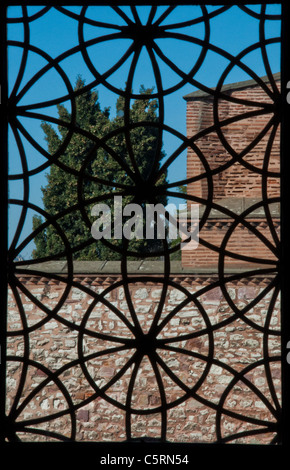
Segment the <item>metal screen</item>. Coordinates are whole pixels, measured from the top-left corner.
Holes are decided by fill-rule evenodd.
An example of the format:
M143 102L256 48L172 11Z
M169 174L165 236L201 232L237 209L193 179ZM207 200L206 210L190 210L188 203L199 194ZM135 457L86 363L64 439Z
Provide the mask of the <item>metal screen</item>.
M242 5L172 4L125 5L107 2L103 5L97 4L46 6L7 6L8 80L2 84L2 103L7 104L8 124L3 126L3 135L8 135L9 159L9 226L13 226L8 253L9 286L17 316L17 326L11 319L3 320L7 335L2 335L2 363L8 366L2 375L7 397L4 440L8 442L29 441L78 441L78 417L81 410L101 399L111 408L124 414L124 443L137 439L131 427L135 417L159 416L159 431L152 439L163 443L181 441L170 436L170 413L191 401L209 410L216 438L209 444L249 442L273 444L284 443L281 434L281 333L280 310L277 306L281 288L278 267L280 253L279 224L278 195L270 196L271 183L279 187L280 168L271 165L273 154L280 153L279 131L282 117L281 88L285 82L279 59L281 15L277 4ZM90 233L92 221L88 212L93 204L111 201L114 195L126 197L129 202L147 201L155 204L164 197L196 204L204 208L199 220L199 245L214 255L214 265L206 270L187 271L198 287L194 291L179 283L174 269L174 257L180 250L180 243L172 245L167 237L154 251L138 253L124 237L120 246L107 239L101 240L120 260L119 276L100 292L75 271L77 253L97 243ZM120 126L100 136L79 124L77 112L77 99L99 87L120 103L116 118ZM52 165L76 181L75 200L59 213L51 213L39 203L34 190ZM240 211L215 196L217 181L222 181L225 172L237 167L260 180L260 198L251 200ZM40 360L33 341L52 321L61 328L69 330L76 341L76 355L56 367L49 364L48 357ZM237 321L262 339L256 349L256 360L243 349L243 368L216 354L219 333L226 331ZM144 331L130 288L136 283L160 288L160 294L151 327ZM140 170L132 135L135 130L145 132L152 129L157 142L153 163L145 178ZM185 128L186 108L185 98L209 102L210 123L189 136ZM153 90L149 97L156 102L155 120L133 120L132 103L149 99L138 78L149 64ZM140 366L145 358L153 375L159 397L158 403L149 407L136 405L133 399L137 385L147 371ZM26 276L63 284L62 294L52 308L24 282ZM53 228L60 251L36 259L25 256L34 239L49 228ZM122 183L87 171L100 151L109 155L108 160L121 168L127 179ZM117 329L109 332L88 325L98 305L105 306L128 331L124 337ZM166 328L190 304L203 326L166 337ZM92 299L79 322L63 312L73 288ZM258 251L232 250L231 243L240 227L264 247L268 254L264 258ZM61 222L68 216L77 216L88 229L87 241L71 242ZM95 381L92 369L106 361L107 353L123 360L117 371L102 384ZM219 288L227 309L224 319L214 320L202 299ZM253 136L249 129L247 144L242 147L232 145L227 129L240 129L248 119L253 129L261 117L264 124ZM239 31L240 44L232 42L222 29L223 17L227 22L233 12L249 24L249 29ZM214 211L229 221L221 238L214 244L203 235ZM253 82L263 97L262 102L228 93L227 83ZM77 400L64 378L77 368L91 393ZM58 147L51 150L40 139L39 128L44 121L63 133ZM76 135L86 146L79 169L71 166L65 156ZM261 413L237 411L231 401L246 388ZM253 285L253 297L243 304L232 295L231 286L241 281ZM162 272L129 273L133 257L143 263L158 259ZM43 408L33 414L33 404L38 396L48 397L52 393L63 403L60 409ZM223 145L228 160L212 165L206 149L214 134L213 144ZM200 171L175 178L185 161L188 151L199 161ZM213 370L225 372L227 378L218 395L208 393ZM121 288L127 304L126 311L105 297ZM179 304L166 313L166 302L174 288L182 297ZM180 374L178 369L188 360L192 366L194 380L192 384ZM66 266L65 274L43 270L41 266L58 262ZM126 150L126 159L122 158L111 142L122 137ZM85 190L89 184L103 187L103 194L89 197ZM180 128L173 128L176 103L182 103L183 115L179 115ZM236 108L236 115L221 115L221 108L224 102ZM81 89L75 89L75 77L84 72L87 78ZM123 379L123 400L110 392ZM64 104L69 110L68 117L56 115L57 106ZM31 231L31 214L41 216L41 224ZM32 323L28 312L37 307L40 319ZM263 157L259 164L254 161L255 151L262 146ZM254 316L261 302L265 302L262 320ZM262 212L264 228L250 217ZM169 381L176 393L175 398L168 398L167 387ZM262 379L254 381L256 370L262 371ZM236 261L235 271L227 263L228 259ZM66 24L71 24L71 35L66 37ZM138 440L151 440L146 431ZM169 361L177 357L177 370ZM196 184L206 189L196 194ZM207 344L202 352L196 344ZM98 273L86 275L94 280ZM206 435L198 440L207 443Z

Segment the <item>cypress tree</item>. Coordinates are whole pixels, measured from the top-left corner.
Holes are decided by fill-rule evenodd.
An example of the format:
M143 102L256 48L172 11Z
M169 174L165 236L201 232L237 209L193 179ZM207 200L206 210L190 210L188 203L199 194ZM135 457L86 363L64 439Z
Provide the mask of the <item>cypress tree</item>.
M131 202L139 203L145 211L145 204L149 202L155 203L160 202L166 205L166 197L158 195L150 201L136 193L135 189L139 187L139 180L149 184L152 176L152 170L160 167L160 161L165 155L161 147L158 125L150 124L158 122L158 101L151 98L152 90L141 87L140 92L145 99L136 99L131 106L129 126L124 126L124 116L120 116L120 112L124 107L124 98L120 96L116 102L117 116L110 120L109 108L101 109L97 91L86 90L84 80L78 76L75 88L77 94L75 132L58 160L50 166L46 186L42 187L44 208L50 216L62 215L56 220L73 250L73 258L84 260L112 260L121 259L121 253L113 250L101 241L93 239L90 230L94 217L91 216L91 209L98 201L107 204L113 209L113 194L122 194L123 206ZM35 249L32 254L34 259L54 256L58 258L65 258L65 246L60 234L53 224L49 224L34 237ZM41 127L45 135L49 153L53 156L63 144L68 134L68 128L64 125L58 125L58 131L50 124L43 122ZM128 248L139 254L151 252L155 253L157 249L162 249L162 242L157 239L147 241L145 237L141 240L130 240ZM59 121L70 123L71 114L64 105L57 105ZM44 220L39 216L33 216L33 230L41 226ZM122 249L122 240L112 239L108 242ZM166 174L163 174L157 182L157 186L166 182Z

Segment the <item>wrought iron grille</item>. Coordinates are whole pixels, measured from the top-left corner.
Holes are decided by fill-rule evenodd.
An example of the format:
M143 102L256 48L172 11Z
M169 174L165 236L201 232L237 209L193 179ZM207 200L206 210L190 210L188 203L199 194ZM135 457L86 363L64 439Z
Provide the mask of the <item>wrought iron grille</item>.
M10 223L17 219L9 250L9 286L14 305L8 308L6 347L7 395L5 441L78 441L79 419L84 419L87 408L97 403L103 413L110 408L124 417L121 441L151 438L164 442L181 442L170 435L171 415L177 421L188 404L192 407L207 409L210 427L214 427L214 443L254 442L281 443L280 311L277 307L279 296L278 260L280 251L278 229L279 218L271 209L279 203L278 195L271 196L270 185L278 180L281 169L271 166L273 155L279 148L278 135L281 117L280 69L272 70L271 47L279 47L281 37L271 34L271 24L280 24L282 15L269 4L209 6L202 2L198 5L132 5L115 4L71 6L45 6L31 7L24 5L6 9L8 63L13 75L9 78L8 119L12 138L8 179L21 189L23 197L10 197L9 204L19 209L11 215ZM156 203L163 197L172 197L202 206L204 210L199 221L199 244L214 255L215 265L208 269L183 270L183 285L175 272L173 257L180 249L180 244L172 246L166 238L156 251L138 253L124 238L119 246L104 238L103 243L119 256L120 270L107 286L96 280L103 274L96 260L89 275L76 270L77 253L97 243L90 233L92 221L88 209L98 202L111 201L114 195L126 196L130 202L146 201ZM100 86L121 100L119 127L101 136L79 125L76 99ZM77 182L75 201L55 215L33 201L31 192L40 175L56 166ZM261 196L239 211L215 196L216 181L234 167L259 179ZM178 96L182 101L185 94L192 94L186 99L209 100L211 122L192 135L172 128L167 112L171 97ZM243 31L240 35L242 45L237 52L214 42L213 25L234 9L256 27L257 36L254 42L243 46ZM155 88L149 97L159 106L155 120L134 121L131 117L133 102L148 100L148 94L135 88L135 74L144 50L151 65ZM42 346L35 350L35 342L51 324L63 331L75 344L74 354L57 363L40 354ZM235 325L250 330L256 354L249 356L247 348L239 351L245 360L239 367L226 354L228 345L224 342L225 357L218 355L220 338ZM53 227L62 247L57 253L38 259L21 259L22 250L48 227ZM157 139L154 163L144 178L132 139L132 131L152 129ZM145 329L132 292L133 286L145 287L149 284L160 289L157 306L149 327ZM53 18L59 19L55 30L68 21L73 24L72 46L57 44L55 56L34 31L52 27ZM126 182L120 183L96 174L89 174L88 169L101 148L127 176ZM200 171L169 182L161 179L189 149L199 161ZM227 86L236 69L264 95L261 101L228 93ZM33 119L39 128L42 120L60 128L64 137L56 150L50 151L36 137ZM88 228L88 239L80 244L69 241L61 221L69 215L78 216ZM229 140L227 129L237 129L248 119L253 129L262 115L266 122L256 134L249 131L247 145L235 147ZM231 241L240 227L266 248L267 255L231 247ZM154 403L137 403L138 387L146 375L146 364L154 376L158 400ZM80 168L72 167L64 157L76 134L89 144L83 155ZM214 211L228 221L222 239L212 243L203 235ZM88 296L90 303L77 320L68 308L72 292ZM163 272L129 272L133 256L146 266L146 261L158 257ZM247 302L234 297L231 286L241 282L260 287ZM220 289L226 314L215 319L205 300ZM41 280L63 288L55 304L47 304L44 290L34 288ZM134 433L137 417L158 419L157 433ZM213 165L207 152L213 135L213 145L223 145L227 160ZM114 327L107 329L95 320L94 313L105 306L115 320ZM65 379L70 374L86 383L89 393L76 397L73 385ZM43 216L42 224L21 239L31 212ZM80 62L90 78L82 88L76 89L73 82ZM120 365L101 382L95 378L94 371L113 362ZM193 315L174 336L167 328L182 319L182 313L188 307ZM111 142L121 136L126 144L127 158L122 158ZM89 198L86 193L86 183L103 186L103 194ZM161 161L162 146L167 135L178 141ZM245 389L251 398L244 412L234 404ZM269 234L264 233L250 215L261 212ZM61 118L55 114L56 106L64 103L70 111L69 118ZM220 115L224 102L236 106L236 115ZM109 298L121 288L127 308ZM217 392L211 388L214 373L225 377ZM192 56L188 53L186 69L178 61L188 46L192 46ZM207 442L207 435L200 436L197 429L196 437L188 438L188 442ZM264 158L257 164L252 157L261 145ZM46 76L56 77L54 86L45 91ZM211 55L219 56L221 63L211 70ZM170 308L166 302L173 293L180 300ZM205 188L200 194L188 190L198 184ZM163 44L176 44L175 57ZM188 364L189 375L185 377L180 373L184 364ZM116 84L115 73L122 71L123 82ZM46 402L51 396L60 406L54 408ZM29 313L37 308L39 318L32 320ZM122 396L115 393L114 386L122 384ZM247 60L251 55L259 54L259 62ZM93 435L92 440L105 440L101 433ZM32 90L40 84L40 93L36 98ZM262 316L258 313L260 302L265 306ZM122 40L125 45L121 54L117 46ZM256 402L259 412L251 413L251 408ZM20 167L12 163L17 153ZM233 260L237 263L234 271L228 261ZM175 394L168 397L169 385ZM53 264L52 272L47 269L49 262ZM146 8L146 19L142 15L142 8ZM37 399L43 406L36 409ZM197 287L192 291L192 279ZM187 193L180 190L185 184Z

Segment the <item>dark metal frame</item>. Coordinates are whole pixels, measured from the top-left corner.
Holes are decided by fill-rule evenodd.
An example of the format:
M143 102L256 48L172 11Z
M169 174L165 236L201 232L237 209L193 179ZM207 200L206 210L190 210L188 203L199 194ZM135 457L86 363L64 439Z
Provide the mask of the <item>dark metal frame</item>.
M288 251L286 226L287 214L287 158L287 150L290 144L289 127L289 105L286 100L287 92L287 85L290 80L290 76L287 62L288 50L290 50L290 35L287 27L290 23L290 9L289 2L284 2L282 6L282 28L281 101L276 103L279 108L279 112L281 116L281 156L282 180L281 184L282 202L281 212L282 234L282 240L281 261L279 283L282 289L282 384L283 388L282 403L282 419L279 429L281 439L278 446L252 446L248 451L261 450L264 454L271 452L276 454L290 443L290 406L287 398L290 394L289 386L290 378L290 364L286 362L287 352L287 344L290 339L290 324L289 315L286 314L288 301L286 295L289 282L288 260L290 260ZM1 190L1 234L2 238L0 254L0 265L5 267L7 258L7 178L7 134L9 113L7 116L7 80L6 73L7 67L5 21L5 7L15 4L21 4L21 2L3 2L0 7L1 29L1 62L2 66L1 75L1 135L2 157L0 161ZM6 303L7 273L1 269L1 315L0 319L1 363L0 375L1 385L0 409L1 413L1 442L8 451L14 446L24 449L33 449L39 444L4 443L5 427L6 423L5 412L5 399L6 321ZM150 444L154 449L154 453L173 453L186 453L192 456L199 449L206 452L209 448L214 453L226 451L221 443L215 444L175 444L163 442ZM93 449L102 454L109 452L119 455L130 455L134 452L148 452L148 446L144 443L94 443L87 447L85 443L78 443L76 448ZM249 2L222 2L230 5L258 3L268 4L281 2ZM213 5L221 2L185 2L181 4ZM170 268L166 261L164 275L165 283L169 281ZM136 359L137 363L144 351L139 346ZM100 4L107 4L102 2L85 2L81 5ZM126 263L124 259L123 264L123 275L126 280ZM154 5L155 2L135 2L135 4L146 4ZM238 445L233 445L235 450L243 452L245 448L241 449ZM126 2L109 2L116 5L129 4ZM136 328L136 341L142 339ZM54 444L45 444L46 448L54 448ZM156 2L157 5L162 4L166 5L171 2ZM39 5L39 2L29 2L29 5ZM222 276L222 256L219 267ZM55 6L45 2L41 2L41 5ZM64 6L73 2L60 2ZM21 273L21 261L18 266ZM167 256L166 248L163 254ZM162 276L159 280L164 283ZM185 389L186 394L191 392Z

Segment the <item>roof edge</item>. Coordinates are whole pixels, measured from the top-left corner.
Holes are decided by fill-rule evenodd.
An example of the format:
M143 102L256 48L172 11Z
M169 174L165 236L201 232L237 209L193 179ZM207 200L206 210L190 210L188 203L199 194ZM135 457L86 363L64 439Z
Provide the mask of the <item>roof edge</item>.
M236 82L235 82L222 86L221 91L222 92L227 91L238 90L249 87L253 86L257 86L257 84L256 80L252 79L248 80ZM195 91L190 93L182 97L187 101L196 100L196 99L203 98L210 96L210 95L211 94L201 90L197 90ZM278 72L272 75L276 82L277 80L281 79L281 74L282 73ZM264 82L269 84L270 80L268 76L264 76L259 78L261 78ZM213 87L212 90L213 90L217 89Z

